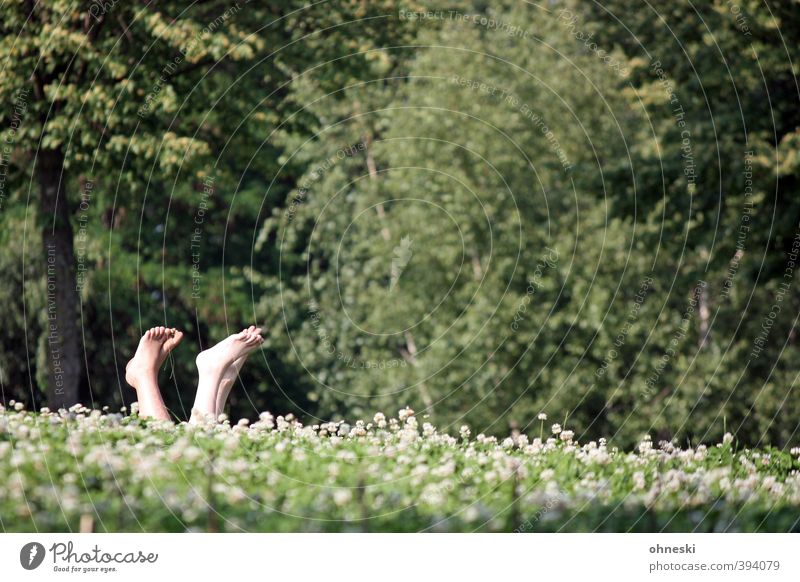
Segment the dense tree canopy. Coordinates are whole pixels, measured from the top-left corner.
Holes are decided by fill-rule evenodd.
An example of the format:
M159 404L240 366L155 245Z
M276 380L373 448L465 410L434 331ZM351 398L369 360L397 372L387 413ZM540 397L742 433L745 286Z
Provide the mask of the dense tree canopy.
M409 2L251 2L180 3L16 2L5 9L0 26L0 154L0 293L0 382L4 400L19 399L39 407L83 402L117 407L134 397L120 373L142 329L159 323L186 329L190 340L172 356L160 384L173 413L183 419L197 379L192 358L200 348L253 321L269 328L263 350L245 370L231 400L231 415L252 416L265 409L311 418L360 418L409 405L441 426L469 424L478 432L530 431L541 411L581 432L629 441L644 433L693 441L717 439L727 428L747 442L784 444L797 439L798 413L796 322L800 307L795 278L800 251L798 42L800 19L793 0L691 3L682 1L663 7L638 0L578 2L461 1L436 10Z

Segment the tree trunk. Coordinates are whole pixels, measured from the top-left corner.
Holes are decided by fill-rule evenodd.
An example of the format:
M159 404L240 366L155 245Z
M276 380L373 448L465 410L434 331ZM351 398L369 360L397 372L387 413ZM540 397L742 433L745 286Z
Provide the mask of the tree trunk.
M378 175L377 166L371 152L372 138L372 134L368 132L362 141L365 143L365 154L370 180L378 180ZM406 350L401 349L401 353L406 361L412 366L416 368L417 364L416 356L417 352L413 334L407 330L403 333L406 340ZM382 237L388 242L391 238L391 234L386 224L386 214L383 204L379 202L376 206L376 211L380 220ZM432 409L433 403L425 383L420 381L419 388L422 399L428 411ZM356 102L356 112L360 111L358 102Z
M709 326L710 314L710 310L708 302L708 291L707 286L704 286L698 290L698 311L700 319L700 331L698 343L700 349L704 348L709 340L710 331Z
M70 220L70 212L64 185L64 157L61 150L39 150L37 157L37 176L39 181L41 198L40 213L46 280L46 326L47 402L51 410L68 407L78 402L81 371L79 348L81 340L77 322L78 302L74 264L73 233Z

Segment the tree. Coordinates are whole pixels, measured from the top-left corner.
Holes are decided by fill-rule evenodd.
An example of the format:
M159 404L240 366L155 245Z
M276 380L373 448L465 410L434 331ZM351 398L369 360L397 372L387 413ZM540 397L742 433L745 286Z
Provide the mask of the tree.
M375 80L347 88L347 99L333 103L309 81L303 89L321 122L315 140L293 140L293 157L306 161L309 170L285 203L291 212L277 212L265 222L262 238L276 241L284 261L273 286L282 289L282 303L269 311L287 327L285 351L311 376L307 390L322 411L353 415L408 404L440 425L469 421L488 431L505 432L509 422L522 429L549 400L551 409L582 405L579 398L552 404L551 395L564 393L563 383L579 383L586 378L570 377L569 368L591 342L602 314L594 305L608 295L608 289L586 283L599 274L604 283L618 268L602 259L606 213L594 192L603 188L592 143L603 144L602 159L624 155L624 145L610 113L628 107L602 62L581 54L562 57L572 40L565 28L554 26L553 17L535 7L509 2L485 10L465 1L440 18L418 17L415 46L385 51L386 65L375 70ZM588 426L595 413L583 402L581 416ZM575 218L579 209L581 230L576 239ZM624 245L624 231L613 242Z
M632 11L630 1L582 3L571 7L581 26L593 32L597 46L624 49L631 72L629 93L645 108L653 130L644 125L632 159L638 179L615 192L614 202L619 215L631 215L636 200L650 245L675 249L660 256L661 271L674 274L675 295L669 303L675 311L686 309L699 279L708 282L696 296L696 306L681 357L670 365L660 382L655 417L704 419L694 428L700 436L719 436L725 423L743 439L789 442L798 431L794 371L797 367L795 315L800 308L792 259L800 226L800 208L795 194L798 186L798 139L800 90L796 73L796 49L800 28L795 1L739 2L716 1L707 3L673 2L667 10L647 3ZM667 349L665 337L659 351Z
M188 5L178 2L138 5L110 2L18 2L6 7L2 24L0 100L20 106L3 109L2 122L14 130L5 160L8 202L25 203L25 183L38 192L38 226L42 239L38 272L47 279L46 336L40 344L38 361L44 367L50 407L68 406L80 400L93 376L101 385L116 376L120 366L116 353L99 353L97 361L89 357L99 334L113 336L116 321L89 302L105 287L109 303L113 288L140 306L108 305L108 313L121 315L124 347L129 351L140 329L153 324L152 315L167 312L163 290L180 286L170 277L187 272L170 258L179 250L164 248L170 206L207 206L208 182L238 179L242 159L248 159L280 117L292 75L314 63L351 52L355 46L369 46L372 11L387 8L379 2L369 9L359 1L307 8L301 2L250 2L243 4L212 0ZM250 166L242 179L245 185L272 168L276 151L266 148L267 155ZM357 57L323 82L336 84L360 69ZM192 236L193 220L181 217L173 222L174 233ZM110 363L113 376L83 372L84 364ZM190 321L179 294L173 294L179 310L171 312L181 325ZM207 221L205 241L227 223ZM75 227L80 229L81 245L76 256ZM216 259L212 245L203 258ZM204 268L212 271L219 266L209 260ZM111 277L115 260L121 269ZM303 127L302 116L291 127ZM156 295L141 299L142 290ZM349 28L342 23L357 21Z

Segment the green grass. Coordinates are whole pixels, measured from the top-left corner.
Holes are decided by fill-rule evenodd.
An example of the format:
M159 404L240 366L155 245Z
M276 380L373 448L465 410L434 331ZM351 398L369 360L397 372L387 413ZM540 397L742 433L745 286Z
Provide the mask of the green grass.
M0 410L0 524L5 531L73 532L90 523L95 531L499 531L800 531L800 462L796 451L738 449L732 438L716 446L683 449L644 441L634 452L623 452L596 442L577 444L568 430L542 444L535 436L504 439L442 434L403 411L400 419L375 420L350 426L327 423L311 427L265 413L255 424L195 426L157 422L76 407L59 413Z

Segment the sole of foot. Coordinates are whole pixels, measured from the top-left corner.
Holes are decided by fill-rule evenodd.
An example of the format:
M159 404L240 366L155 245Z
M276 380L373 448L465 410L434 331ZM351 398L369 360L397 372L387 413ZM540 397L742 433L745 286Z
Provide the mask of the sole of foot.
M221 414L234 383L242 367L252 352L246 354L241 356L235 360L224 370L223 375L220 381L217 394L217 415ZM256 334L260 339L259 344L264 341L261 335L262 329L255 326L251 326L241 333Z
M156 375L160 365L163 345L168 336L166 327L154 327L146 331L140 340L136 351L133 358L127 363L125 378L127 383L136 389L142 381Z
M166 328L167 336L162 345L159 357L159 368L164 364L170 352L176 348L181 342L184 336L183 332L180 331L175 328Z
M244 359L265 340L261 335L261 328L251 326L236 334L231 335L212 347L201 352L196 359L196 364L201 375L206 374L219 375L221 379L237 361L241 360L240 365L244 363Z

